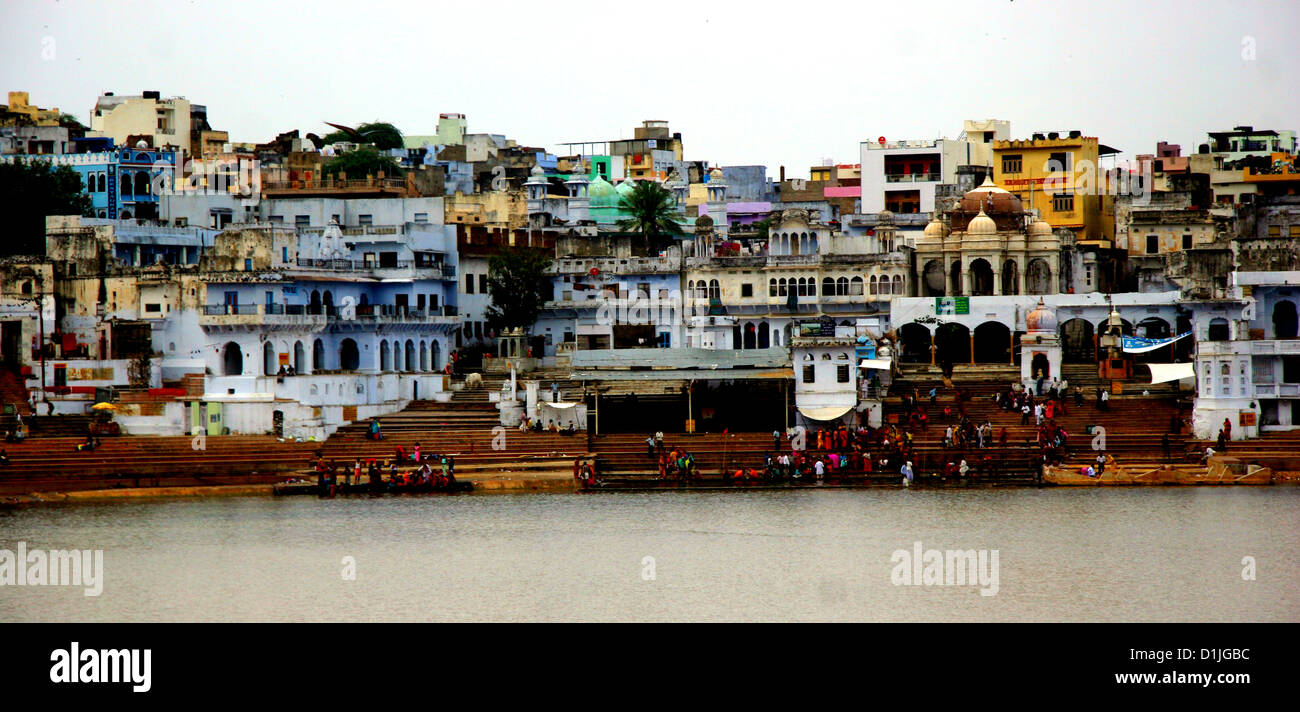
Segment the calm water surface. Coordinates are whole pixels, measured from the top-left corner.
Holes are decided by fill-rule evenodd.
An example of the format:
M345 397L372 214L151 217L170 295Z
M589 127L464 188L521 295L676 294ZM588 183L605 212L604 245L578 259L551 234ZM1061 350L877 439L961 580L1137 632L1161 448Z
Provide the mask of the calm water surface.
M526 621L547 620L1126 621L1300 621L1300 487L925 491L893 490L613 494L537 494L318 499L306 497L136 501L0 509L0 548L103 549L106 573L103 595L92 599L73 587L0 587L0 621ZM980 596L978 587L894 586L892 552L911 549L916 540L927 549L998 549L1000 587L996 596ZM1257 581L1242 581L1242 558L1257 561ZM356 580L344 580L342 561L350 555L356 562ZM653 557L653 580L645 580L645 557Z

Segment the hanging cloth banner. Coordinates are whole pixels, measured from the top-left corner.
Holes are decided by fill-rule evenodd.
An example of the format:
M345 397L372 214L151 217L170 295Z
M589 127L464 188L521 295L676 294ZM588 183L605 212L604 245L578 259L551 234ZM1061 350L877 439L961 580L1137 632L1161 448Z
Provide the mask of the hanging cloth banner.
M1177 336L1156 340L1137 337L1126 336L1122 337L1122 350L1126 353L1142 353L1155 350L1173 343L1192 334L1193 332L1189 331Z

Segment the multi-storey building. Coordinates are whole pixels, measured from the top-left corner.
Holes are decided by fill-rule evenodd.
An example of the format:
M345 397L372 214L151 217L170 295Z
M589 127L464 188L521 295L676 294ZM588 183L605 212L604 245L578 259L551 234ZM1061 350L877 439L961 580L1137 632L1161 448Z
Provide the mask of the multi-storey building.
M957 139L914 140L908 141L888 140L884 137L861 142L861 212L869 214L887 210L894 213L932 213L935 209L936 188L943 184L956 183L958 167L968 165L987 166L991 157L991 145L1009 138L1010 122L998 120L968 121Z
M111 219L155 219L159 214L158 206L162 195L171 190L179 156L176 150L157 150L146 147L133 148L122 146L111 150L87 153L67 153L51 155L29 155L13 154L0 156L0 161L29 160L42 161L57 166L69 166L83 179L83 191L91 198L91 209L96 217Z
M1028 140L995 140L993 146L993 179L996 184L1016 194L1027 207L1034 210L1053 230L1070 229L1080 245L1110 248L1114 233L1112 198L1117 187L1107 186L1099 162L1100 157L1116 154L1116 149L1100 144L1097 138L1084 136L1081 132L1072 130L1063 135L1056 132L1036 133Z
M828 315L849 324L864 323L877 330L887 327L890 297L913 293L910 249L895 242L893 225L882 225L873 236L850 236L835 232L830 226L810 220L807 212L795 209L773 216L766 239L721 240L713 233L711 221L697 220L693 247L685 265L686 346L710 349L760 349L789 346L796 321L814 316Z

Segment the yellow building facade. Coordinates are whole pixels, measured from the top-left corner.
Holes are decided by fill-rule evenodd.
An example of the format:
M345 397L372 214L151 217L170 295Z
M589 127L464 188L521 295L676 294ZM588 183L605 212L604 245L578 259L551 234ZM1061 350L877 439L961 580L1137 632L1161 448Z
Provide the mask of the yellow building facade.
M1052 138L1036 136L1027 140L999 140L993 142L993 179L997 185L1016 195L1026 207L1037 210L1039 215L1051 228L1072 230L1080 243L1110 248L1114 234L1113 186L1107 184L1104 172L1098 166L1101 149L1097 138L1078 136Z
M28 92L10 91L8 95L7 111L11 114L16 114L26 116L32 126L59 126L61 114L58 108L44 109L31 105Z

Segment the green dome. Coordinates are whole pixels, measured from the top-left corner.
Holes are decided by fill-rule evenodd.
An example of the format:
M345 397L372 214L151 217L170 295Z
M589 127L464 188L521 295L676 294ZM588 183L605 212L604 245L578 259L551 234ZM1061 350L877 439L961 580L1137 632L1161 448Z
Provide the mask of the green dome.
M598 175L588 184L588 191L589 205L594 208L599 207L613 207L618 205L620 194L614 186Z
M635 189L637 183L633 180L629 179L621 182L615 189L619 195L630 195Z

